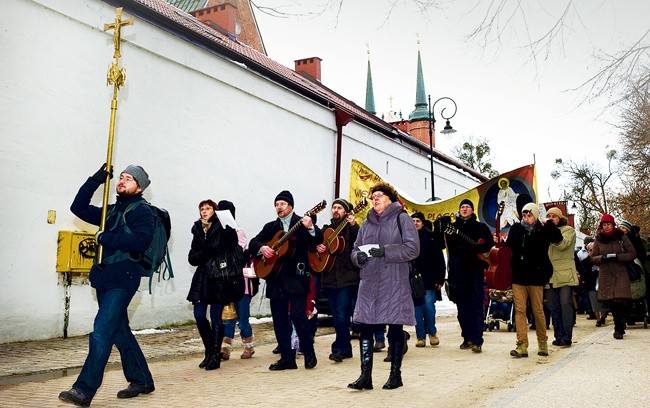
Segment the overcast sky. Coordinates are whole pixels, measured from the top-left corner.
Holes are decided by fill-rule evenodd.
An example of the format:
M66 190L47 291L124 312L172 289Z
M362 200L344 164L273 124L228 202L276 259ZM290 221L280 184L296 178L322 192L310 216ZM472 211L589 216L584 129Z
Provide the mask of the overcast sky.
M580 2L588 5L569 10L569 17L561 36L551 43L550 51L532 62L526 48L527 38L536 38L551 28L569 0L531 1L533 7L527 10L527 28L517 16L512 26L502 31L500 40L485 47L467 42L466 37L482 18L483 11L471 8L475 1L442 2L444 9L432 8L426 14L416 9L411 0L344 0L339 15L335 6L318 13L325 0L300 1L288 0L257 0L258 5L271 6L283 5L288 13L315 12L313 16L273 17L257 12L258 23L269 56L287 67L294 68L294 60L314 56L322 58L322 83L363 107L365 103L367 60L371 62L376 109L378 116L391 110L401 112L406 119L413 110L415 101L417 52L421 52L426 91L434 101L443 96L454 98L459 109L451 124L459 131L450 135L437 134L436 147L451 156L453 147L472 137L487 139L492 149L492 163L501 173L536 161L538 174L538 191L541 201L561 199L562 189L549 175L557 159L606 163L605 152L618 146L618 131L608 123L616 122L616 116L602 109L609 99L601 98L582 103L584 93L568 90L578 86L597 71L599 66L593 55L596 49L614 54L638 39L650 28L650 0ZM442 107L442 102L435 107L436 120ZM398 5L391 11L389 5L393 3ZM481 5L492 3L486 0Z

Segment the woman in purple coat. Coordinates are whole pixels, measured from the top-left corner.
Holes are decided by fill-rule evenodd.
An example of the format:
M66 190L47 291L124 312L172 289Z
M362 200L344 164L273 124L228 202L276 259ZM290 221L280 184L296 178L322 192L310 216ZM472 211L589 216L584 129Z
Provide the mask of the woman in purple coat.
M415 325L414 310L409 279L409 261L414 260L419 254L420 247L418 233L411 219L403 209L397 193L393 187L386 183L380 183L370 189L373 205L359 231L351 256L353 263L360 268L360 282L353 320L360 325L361 376L347 387L359 390L372 389L372 376L374 332L381 326L388 325L388 337L391 353L390 357L391 368L388 380L384 385L383 389L394 389L403 385L401 374L402 353L404 342L403 325Z

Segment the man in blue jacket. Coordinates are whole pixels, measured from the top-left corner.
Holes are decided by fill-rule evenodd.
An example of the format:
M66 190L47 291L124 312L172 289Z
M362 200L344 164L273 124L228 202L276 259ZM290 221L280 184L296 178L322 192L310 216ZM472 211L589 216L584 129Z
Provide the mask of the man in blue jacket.
M130 398L153 392L155 388L152 376L143 353L129 326L127 308L139 287L143 269L136 258L148 248L153 236L155 222L154 215L148 205L137 205L125 214L128 205L142 201L142 192L151 184L148 175L141 166L130 165L121 173L116 187L117 197L116 203L108 207L105 231L97 232L96 241L103 246L103 261L92 266L89 277L91 285L95 289L99 308L94 321L93 330L89 337L89 351L81 372L70 390L59 393L60 400L80 406L88 406L101 384L105 368L114 344L119 351L124 374L130 385L117 393L117 398ZM112 174L112 169L108 172L105 165L82 185L71 206L71 211L82 220L91 224L100 225L102 208L89 204L95 192Z

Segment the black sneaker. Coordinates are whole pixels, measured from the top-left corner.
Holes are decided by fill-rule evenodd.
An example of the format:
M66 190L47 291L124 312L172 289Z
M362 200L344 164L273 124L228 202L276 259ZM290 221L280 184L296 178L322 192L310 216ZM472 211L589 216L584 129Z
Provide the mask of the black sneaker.
M559 346L563 348L567 348L572 346L572 341L568 340L561 340L559 344Z
M553 341L552 344L552 345L556 346L560 346L561 344L561 340L557 340L557 339Z
M87 396L81 391L72 387L69 391L62 391L59 395L59 400L79 406L86 407L90 406L92 398Z
M141 385L133 383L130 383L128 387L122 390L117 393L117 398L120 399L134 398L141 394L148 394L154 392L155 388L153 384L145 385Z
M463 350L467 349L471 349L474 345L471 341L464 341L460 346L459 348Z
M274 371L280 371L290 369L297 369L297 365L295 361L286 361L281 359L274 363L273 363L269 366L269 370Z

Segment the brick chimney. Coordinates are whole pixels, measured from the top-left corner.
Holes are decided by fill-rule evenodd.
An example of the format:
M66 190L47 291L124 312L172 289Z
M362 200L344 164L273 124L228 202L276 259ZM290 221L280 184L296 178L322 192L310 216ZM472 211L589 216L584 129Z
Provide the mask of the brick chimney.
M322 59L318 57L312 57L299 60L295 60L295 72L302 74L306 74L312 77L321 82L321 63Z
M193 11L190 14L205 24L211 27L216 26L227 33L231 37L235 39L237 35L236 31L237 17L237 7L229 2L225 2L225 3Z

